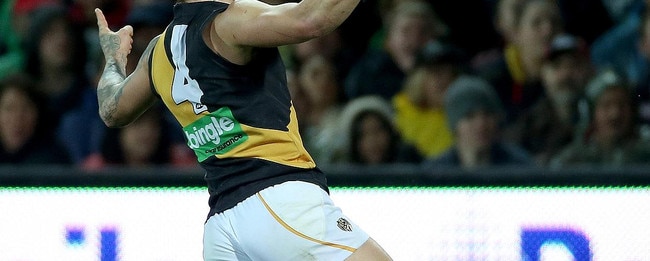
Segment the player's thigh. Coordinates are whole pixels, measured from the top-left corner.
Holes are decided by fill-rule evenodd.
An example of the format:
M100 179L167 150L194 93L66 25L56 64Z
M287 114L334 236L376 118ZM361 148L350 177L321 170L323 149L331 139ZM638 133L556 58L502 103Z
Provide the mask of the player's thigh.
M232 209L225 212L211 216L204 225L203 246L203 257L204 261L244 261L251 260L244 252L237 241L233 236L236 233L227 225L232 215Z

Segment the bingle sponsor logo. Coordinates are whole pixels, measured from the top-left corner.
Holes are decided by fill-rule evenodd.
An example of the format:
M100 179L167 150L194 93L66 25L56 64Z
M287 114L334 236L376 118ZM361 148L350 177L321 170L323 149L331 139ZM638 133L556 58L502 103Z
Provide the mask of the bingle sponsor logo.
M238 134L233 137L229 139L221 145L220 144L217 148L218 151L221 151L230 146L239 140L244 136L240 134Z
M234 122L230 119L226 117L221 117L218 119L215 117L210 117L211 120L210 123L201 128L193 127L193 132L184 131L188 141L188 146L193 149L197 149L206 144L210 142L216 145L220 143L222 135L226 132L233 130L234 126ZM242 135L238 135L240 139Z
M241 125L233 115L229 108L224 107L200 118L191 124L183 128L184 133L186 138L188 147L192 149L197 156L199 161L203 161L216 154L221 155L227 153L238 145L243 143L248 139L248 135L244 132Z

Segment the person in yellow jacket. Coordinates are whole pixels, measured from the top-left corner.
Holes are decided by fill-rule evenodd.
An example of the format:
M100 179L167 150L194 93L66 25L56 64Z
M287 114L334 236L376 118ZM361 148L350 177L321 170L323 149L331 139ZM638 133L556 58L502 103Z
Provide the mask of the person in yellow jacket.
M396 128L405 142L417 148L422 157L431 158L439 155L453 145L453 136L448 126L444 108L444 95L449 85L464 70L465 60L463 52L458 48L450 44L437 41L426 44L418 56L414 70L408 75L401 91L392 100L396 113L395 117Z

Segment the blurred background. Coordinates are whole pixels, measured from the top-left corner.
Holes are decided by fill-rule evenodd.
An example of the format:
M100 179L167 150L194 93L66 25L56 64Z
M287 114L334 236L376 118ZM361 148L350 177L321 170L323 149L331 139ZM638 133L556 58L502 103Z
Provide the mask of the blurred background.
M543 260L541 254L523 259L528 252L549 248L551 260L650 260L650 254L629 247L647 245L647 239L632 238L627 246L611 245L616 232L598 230L597 226L620 224L614 212L628 224L620 233L635 233L649 217L650 159L650 0L365 0L342 26L325 37L280 48L287 68L287 78L305 146L327 175L334 196L348 202L382 201L399 198L427 208L421 215L459 220L454 233L447 228L430 231L453 239L433 243L438 254L400 255L401 260ZM92 202L27 200L19 196L40 198L69 193L72 199L88 197L101 201L106 190L109 198L164 194L203 193L203 174L174 119L159 103L126 129L107 129L99 117L95 89L104 61L98 42L94 8L102 8L113 30L128 24L134 26L134 43L127 70L132 71L150 39L163 31L172 18L174 0L3 0L0 4L0 206L13 214L0 221L7 229L31 226L28 219L17 225L27 204L37 210L86 209ZM84 246L87 223L112 224L94 235L100 249L80 258L72 254L54 260L163 260L158 257L118 258L116 246L139 236L120 237L116 231L129 231L129 220L108 221L96 216L77 219L66 215L64 210L53 224L52 243L65 239L63 246ZM502 205L523 196L548 207L537 216L558 211L559 217L506 219L484 223L475 217L494 211L506 213ZM369 226L393 250L404 249L407 236L392 244L392 235L381 232L386 223L409 222L411 207L392 204L398 213ZM459 210L440 214L446 206L432 206L436 195L458 203ZM42 260L37 256L25 258L30 248L22 247L0 260ZM523 246L526 237L536 233L556 244ZM502 229L501 222L512 227L506 239L476 237ZM508 241L501 255L478 247L482 241L493 245ZM575 205L558 207L577 198L588 208L574 215ZM474 195L500 196L505 190L509 196L485 203ZM526 204L513 203L514 216L531 211ZM372 207L357 218L384 213ZM553 197L562 188L570 191L568 198ZM0 241L0 249L14 245L17 241ZM142 209L137 205L109 215ZM430 199L402 195L432 194ZM199 199L199 214L208 205ZM609 198L604 211L599 203ZM585 251L581 244L592 239ZM632 201L634 206L616 209ZM541 230L521 228L528 224ZM451 243L456 249L443 252ZM602 197L614 193L622 197ZM121 203L105 205L110 209ZM354 210L362 207L349 203Z
M578 166L637 167L650 163L650 21L644 0L472 0L454 1L372 0L361 3L341 27L324 37L281 48L288 71L287 76L305 144L320 166L337 165L369 166L399 164L416 165L435 173L437 169L457 168L469 171L492 167L511 166L557 170ZM195 167L195 156L185 145L184 136L167 111L157 106L133 124L123 129L107 129L99 119L94 89L103 66L103 56L98 45L94 8L101 6L114 30L128 24L134 27L134 43L127 71L131 72L150 39L161 32L172 19L174 1L152 0L6 0L0 9L0 163L14 166L59 165L90 171L113 167Z

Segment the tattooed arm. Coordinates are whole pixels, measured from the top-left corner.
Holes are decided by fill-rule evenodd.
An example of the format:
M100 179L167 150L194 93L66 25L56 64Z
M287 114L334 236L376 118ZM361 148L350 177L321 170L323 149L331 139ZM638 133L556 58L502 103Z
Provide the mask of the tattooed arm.
M142 55L134 72L130 75L126 75L127 56L131 50L133 28L127 25L116 32L111 31L101 10L95 9L98 23L100 44L105 57L106 63L97 88L97 93L99 104L99 114L107 126L112 127L121 127L127 125L136 119L153 104L155 100L155 96L152 92L150 87L148 58L158 38L154 38Z

